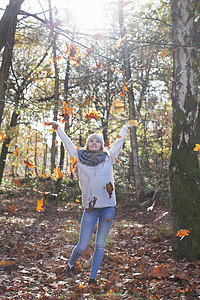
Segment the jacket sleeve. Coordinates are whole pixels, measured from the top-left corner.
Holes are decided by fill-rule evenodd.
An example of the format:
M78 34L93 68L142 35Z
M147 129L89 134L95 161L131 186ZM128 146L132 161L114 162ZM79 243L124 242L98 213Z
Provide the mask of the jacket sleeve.
M59 125L57 129L58 130L56 130L59 136L63 143L65 148L68 152L70 156L71 157L69 158L74 157L78 158L78 155L76 147L74 145L71 140L64 132L60 127Z
M122 128L121 132L120 132L119 136L112 147L110 151L110 156L112 157L113 161L114 162L115 162L115 158L117 158L119 154L121 148L123 144L128 130L128 126L124 125Z

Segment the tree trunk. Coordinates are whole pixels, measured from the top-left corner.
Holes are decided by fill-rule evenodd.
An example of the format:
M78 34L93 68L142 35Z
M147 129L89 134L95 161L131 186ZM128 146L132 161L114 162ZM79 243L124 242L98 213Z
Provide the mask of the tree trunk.
M1 65L0 74L0 126L1 126L4 109L5 103L5 93L7 89L7 81L9 76L9 72L11 64L12 55L14 43L14 39L16 26L17 22L17 18L16 17L12 19L11 18L12 22L10 22L6 31L5 42L5 46ZM1 31L1 25L0 27L0 33Z
M1 19L0 24L0 52L5 45L8 41L7 39L10 35L10 27L11 27L16 23L16 19L17 15L18 14L21 7L21 4L25 1L23 0L10 0L10 1L9 5L7 5L4 13Z
M8 153L9 145L12 139L12 136L10 135L8 135L5 139L2 146L0 158L0 183L1 185L2 181L5 165L6 159ZM17 123L17 121L18 113L14 110L12 114L10 125L10 129L16 127Z
M195 89L193 69L193 51L192 47L193 43L192 39L193 33L193 17L190 10L193 1L185 0L171 0L172 31L172 35L174 47L173 66L172 104L173 110L172 152L169 171L170 175L170 183L172 206L173 238L173 254L176 259L199 260L200 256L199 226L200 224L200 175L197 154L194 150L195 144L198 143L196 132L197 104L197 98L195 94ZM190 235L181 239L175 235L180 229L185 229L190 231Z
M119 0L119 10L118 17L119 15L120 35L123 40L124 38L123 49L123 55L125 74L126 82L129 82L128 90L129 90L128 94L129 106L129 118L130 120L134 120L136 118L135 101L132 84L131 77L131 68L129 56L129 52L128 43L126 37L126 31L124 22L123 7L123 0ZM139 164L138 149L136 127L132 127L130 131L131 140L132 158L133 163L134 181L135 186L136 200L139 204L143 199L143 187Z
M52 29L52 41L53 55L54 67L55 75L54 94L54 104L53 117L53 121L57 121L58 112L59 106L59 72L57 64L57 51L56 36ZM56 166L55 160L56 152L55 139L56 141L56 134L57 133L53 132L52 137L51 156L51 172L52 174ZM49 0L49 9L50 23L53 29L53 20L51 4L51 0Z

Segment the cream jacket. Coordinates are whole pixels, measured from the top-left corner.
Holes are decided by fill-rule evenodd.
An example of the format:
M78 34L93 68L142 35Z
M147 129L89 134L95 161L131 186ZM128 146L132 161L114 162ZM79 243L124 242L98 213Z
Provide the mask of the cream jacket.
M126 136L128 130L128 126L124 125L119 135L119 136L110 150L108 155L105 161L96 166L88 166L82 163L78 160L77 165L78 174L80 187L82 192L82 201L84 208L89 208L89 202L91 206L91 204L94 199L96 199L95 203L94 208L99 208L115 206L116 204L116 200L115 189L110 191L108 188L109 186L114 188L113 169L113 165L115 162L115 158L117 158ZM60 127L58 127L57 132L70 156L70 157L75 157L78 159L78 153L76 148L69 137L66 135ZM107 186L105 185L110 184Z

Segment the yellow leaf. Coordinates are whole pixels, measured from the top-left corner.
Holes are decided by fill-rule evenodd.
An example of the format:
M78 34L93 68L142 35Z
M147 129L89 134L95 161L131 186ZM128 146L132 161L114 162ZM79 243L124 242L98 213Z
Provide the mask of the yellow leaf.
M76 199L76 202L79 203L80 203L80 200Z
M163 59L165 59L168 53L169 52L165 49L160 53L162 54L160 54Z
M196 144L196 148L195 146L194 151L199 151L200 149L200 144Z
M57 166L54 170L51 176L52 179L56 181L60 178L64 180L65 180L65 177L62 170L61 170L59 166Z

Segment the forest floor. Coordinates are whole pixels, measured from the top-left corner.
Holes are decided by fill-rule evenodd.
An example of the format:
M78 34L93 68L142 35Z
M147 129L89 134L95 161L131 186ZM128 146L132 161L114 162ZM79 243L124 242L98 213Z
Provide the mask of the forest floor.
M136 210L134 200L129 200L118 203L114 220L106 244L103 260L97 277L98 287L88 286L88 280L94 246L94 235L88 248L79 261L77 268L78 274L70 277L62 274L66 266L72 250L78 239L82 208L80 203L76 202L75 196L66 201L44 201L44 211L36 211L37 197L31 190L24 190L20 188L14 188L7 190L1 191L0 197L1 209L0 224L1 228L0 253L0 300L15 299L141 299L200 299L200 261L192 262L181 261L177 262L172 257L172 237L169 212L161 207L157 207L152 211L148 211L146 206Z

